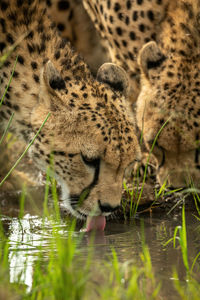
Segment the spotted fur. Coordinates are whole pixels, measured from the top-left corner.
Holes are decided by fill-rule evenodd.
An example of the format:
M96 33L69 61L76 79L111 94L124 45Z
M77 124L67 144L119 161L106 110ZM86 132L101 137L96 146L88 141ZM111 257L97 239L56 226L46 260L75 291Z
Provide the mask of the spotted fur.
M37 139L31 148L31 156L38 166L45 171L53 156L54 169L55 175L62 187L62 197L70 211L75 215L80 218L92 213L97 215L102 214L107 214L116 208L120 203L124 171L131 163L140 158L140 151L134 128L134 120L125 103L125 97L127 86L126 73L120 68L114 65L105 65L98 73L99 82L93 78L87 67L77 53L72 50L66 39L62 39L57 32L56 26L47 16L45 3L41 0L29 0L25 1L17 0L0 0L0 47L1 55L7 52L13 44L16 46L0 70L1 89L0 96L2 95L7 86L17 56L18 59L16 67L13 74L13 78L0 111L0 118L1 126L6 126L11 114L15 113L12 125L12 130L25 141L29 142L39 128L50 111L51 115ZM115 83L114 79L123 81L120 85L120 91ZM106 84L102 81L107 78Z
M103 44L103 42L88 15L82 4L82 0L53 0L47 1L48 7L48 11L51 17L56 23L56 25L62 37L69 39L74 48L82 55L93 73L96 74L97 71L100 65L109 60L108 52Z
M131 85L130 96L130 100L135 103L140 89L140 70L137 62L137 58L139 51L144 44L152 40L156 41L158 38L160 30L160 24L165 16L169 0L120 0L116 1L106 0L83 0L83 3L90 16L101 35L107 42L109 53L112 61L123 67L128 72Z
M124 67L128 71L132 89L131 98L137 101L137 124L143 135L146 146L150 150L158 132L164 126L156 142L153 153L157 160L157 177L161 184L166 181L170 185L177 187L184 186L193 183L198 187L200 183L200 168L199 147L200 125L199 121L200 111L200 53L199 49L200 43L200 1L186 0L175 1L171 0L120 0L116 1L104 0L100 1L94 0L82 0L96 27L104 38L108 40L110 53L113 61Z

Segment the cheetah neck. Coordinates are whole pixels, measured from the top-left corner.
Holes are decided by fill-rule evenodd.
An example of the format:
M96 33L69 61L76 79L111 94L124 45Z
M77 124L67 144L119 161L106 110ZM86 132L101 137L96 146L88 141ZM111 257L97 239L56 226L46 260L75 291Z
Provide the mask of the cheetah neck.
M174 56L179 56L183 58L190 58L199 55L199 47L200 37L199 33L200 29L199 12L199 1L195 1L189 0L185 1L181 0L182 1L171 1L168 10L167 17L163 21L161 25L161 34L159 40L159 42L164 50L165 49L167 56L170 52Z

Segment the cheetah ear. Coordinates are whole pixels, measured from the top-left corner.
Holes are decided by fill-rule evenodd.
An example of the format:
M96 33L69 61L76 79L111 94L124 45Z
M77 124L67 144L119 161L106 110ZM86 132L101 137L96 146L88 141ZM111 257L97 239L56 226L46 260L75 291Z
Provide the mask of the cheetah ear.
M152 69L156 69L159 68L166 59L166 57L161 51L157 45L154 41L152 41L144 45L140 51L138 58L138 63L140 67L142 72L144 73L147 78L149 78L149 73Z
M129 80L127 75L125 71L120 67L115 64L111 63L104 63L99 69L97 73L97 80L100 82L107 84L113 89L120 92L126 96L127 96L129 89Z
M49 89L52 90L58 90L65 89L65 82L58 71L57 70L54 66L52 62L49 60L44 67L43 75L44 81Z

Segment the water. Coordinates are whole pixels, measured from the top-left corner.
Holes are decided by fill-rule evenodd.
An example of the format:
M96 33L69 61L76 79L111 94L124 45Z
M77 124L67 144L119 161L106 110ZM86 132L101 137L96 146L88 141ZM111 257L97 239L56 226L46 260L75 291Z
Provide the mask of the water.
M93 257L94 262L108 260L111 254L111 250L114 246L120 262L132 261L136 262L140 260L140 253L142 253L142 225L144 229L145 241L149 248L154 272L157 280L163 281L161 292L163 299L179 299L173 287L173 269L176 268L179 278L184 282L186 274L182 259L181 248L174 249L172 242L166 246L164 245L174 234L175 227L181 225L181 211L177 211L168 215L164 212L151 213L141 214L133 220L128 222L117 220L112 220L107 223L105 231L97 233L93 247L94 256ZM31 290L32 280L32 275L34 262L37 258L37 255L41 248L44 254L43 259L47 259L45 253L49 246L52 238L52 223L46 219L43 219L42 215L43 209L42 204L43 194L39 189L35 189L25 208L23 219L18 219L19 211L19 200L12 195L1 195L0 199L1 207L1 218L5 232L9 240L9 258L10 282L16 282L19 275L21 281L27 286L27 290ZM195 217L196 211L186 210L186 216L187 234L190 265L195 257L200 251L200 223ZM84 261L88 254L88 249L91 248L91 234L85 234L80 243L80 254ZM59 231L65 240L68 236L69 230L69 224L64 216L58 226ZM79 231L82 225L78 225L74 233L74 239L79 240L81 233ZM198 279L200 277L200 262L198 259L195 270Z

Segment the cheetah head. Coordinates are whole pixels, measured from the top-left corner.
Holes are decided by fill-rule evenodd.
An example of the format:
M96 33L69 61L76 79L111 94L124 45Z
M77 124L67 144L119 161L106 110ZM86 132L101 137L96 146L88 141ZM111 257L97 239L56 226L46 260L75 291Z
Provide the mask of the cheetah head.
M52 165L51 169L61 186L62 192L62 198L68 209L72 214L79 218L84 218L88 216L106 216L116 209L120 204L124 172L136 160L140 159L140 151L137 139L135 133L135 127L133 118L125 102L124 94L127 94L128 82L125 71L113 64L104 64L100 69L98 73L98 80L90 79L69 79L65 82L62 77L50 60L45 66L41 76L41 83L39 99L39 104L35 109L33 113L31 122L36 130L49 111L51 115L44 127L38 141L33 145L32 154L38 165L45 171L50 163Z
M166 180L169 185L175 187L184 187L193 182L196 187L200 185L200 164L199 149L200 136L199 127L200 123L199 119L200 113L200 54L188 56L182 51L172 52L159 48L155 42L150 42L141 49L139 57L139 63L142 73L141 92L138 99L137 108L137 121L140 129L143 133L144 140L149 150L151 149L154 143L153 152L158 164L157 173L158 180L162 185Z

